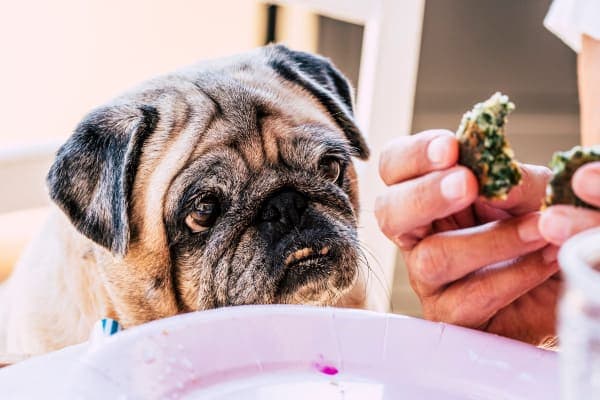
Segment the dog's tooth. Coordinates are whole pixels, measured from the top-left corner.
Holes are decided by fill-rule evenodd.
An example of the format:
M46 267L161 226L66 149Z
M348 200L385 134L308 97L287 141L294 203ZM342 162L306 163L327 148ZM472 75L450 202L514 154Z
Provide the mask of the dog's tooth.
M293 252L292 254L288 255L288 256L284 262L284 265L288 265L295 260L295 257Z
M328 254L329 250L329 246L324 246L319 253L322 255L324 255Z
M302 249L296 250L295 252L289 255L286 259L284 263L286 266L295 261L298 261L303 259L306 258L312 254L313 254L313 249L309 248L304 248Z

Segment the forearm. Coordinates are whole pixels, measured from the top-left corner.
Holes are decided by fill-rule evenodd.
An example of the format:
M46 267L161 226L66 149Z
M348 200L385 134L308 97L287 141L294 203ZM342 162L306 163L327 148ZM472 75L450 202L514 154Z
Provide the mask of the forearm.
M584 34L582 41L582 49L578 57L578 72L579 92L581 123L581 140L583 145L600 145L600 40L596 40Z

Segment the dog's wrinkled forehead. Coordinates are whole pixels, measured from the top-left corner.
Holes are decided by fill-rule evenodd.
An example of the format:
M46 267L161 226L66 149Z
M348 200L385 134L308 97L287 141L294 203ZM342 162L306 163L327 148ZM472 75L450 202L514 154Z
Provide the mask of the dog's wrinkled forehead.
M251 170L256 171L266 166L284 163L290 166L298 166L319 158L328 151L339 153L349 156L352 152L351 146L340 130L320 108L311 97L288 88L281 88L276 92L255 91L238 96L245 102L236 101L228 106L230 92L241 94L247 89L233 86L231 92L223 91L219 94L226 99L222 103L218 93L211 97L222 105L215 112L209 127L201 135L201 139L190 157L191 161L209 152L224 153L225 148L232 149L243 158L244 165Z
M131 93L135 101L151 104L159 111L160 119L154 133L145 146L152 149L151 154L161 153L166 157L164 142L171 142L174 135L182 136L188 147L194 149L190 155L175 148L180 162L187 155L192 160L212 149L224 146L232 147L244 157L247 165L255 169L263 165L284 162L295 163L295 158L305 156L311 159L324 152L323 144L330 142L332 148L339 148L341 152L364 157L368 150L364 144L355 144L363 139L352 121L351 98L346 99L343 95L350 95L349 89L338 93L336 86L332 83L333 92L315 80L318 75L330 76L330 71L313 71L316 75L303 75L292 60L286 60L291 65L285 66L280 53L284 48L278 46L267 48L229 59L202 63L180 71L170 76L156 79L142 86L140 91ZM289 76L290 71L297 71L297 76ZM345 122L339 122L342 115L346 118ZM330 100L324 103L321 97L326 97Z
M282 45L265 47L242 55L226 59L202 63L194 67L179 71L175 75L193 84L211 100L218 115L224 117L240 128L248 127L250 131L266 115L278 114L277 118L291 119L291 123L298 123L309 120L318 121L341 132L348 142L354 155L364 159L368 157L368 149L354 121L352 89L345 77L326 59L307 53L292 51Z

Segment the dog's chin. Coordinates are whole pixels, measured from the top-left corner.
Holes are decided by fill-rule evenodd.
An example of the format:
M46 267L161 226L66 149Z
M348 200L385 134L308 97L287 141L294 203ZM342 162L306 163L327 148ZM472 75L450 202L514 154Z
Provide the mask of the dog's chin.
M288 265L277 287L276 302L282 304L302 304L328 306L336 304L342 296L350 290L356 278L358 266L349 264L331 256L312 256Z

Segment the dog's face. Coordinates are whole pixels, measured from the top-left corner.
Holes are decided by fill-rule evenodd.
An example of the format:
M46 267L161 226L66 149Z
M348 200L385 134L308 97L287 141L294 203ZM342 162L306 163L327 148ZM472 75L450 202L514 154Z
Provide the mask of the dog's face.
M204 64L150 81L87 116L60 151L48 177L51 195L79 231L111 252L100 269L119 318L126 326L182 312L237 304L284 303L334 304L352 284L357 274L359 254L356 232L357 212L356 178L351 156L366 158L369 153L352 118L351 90L345 78L325 59L273 45L233 59Z

